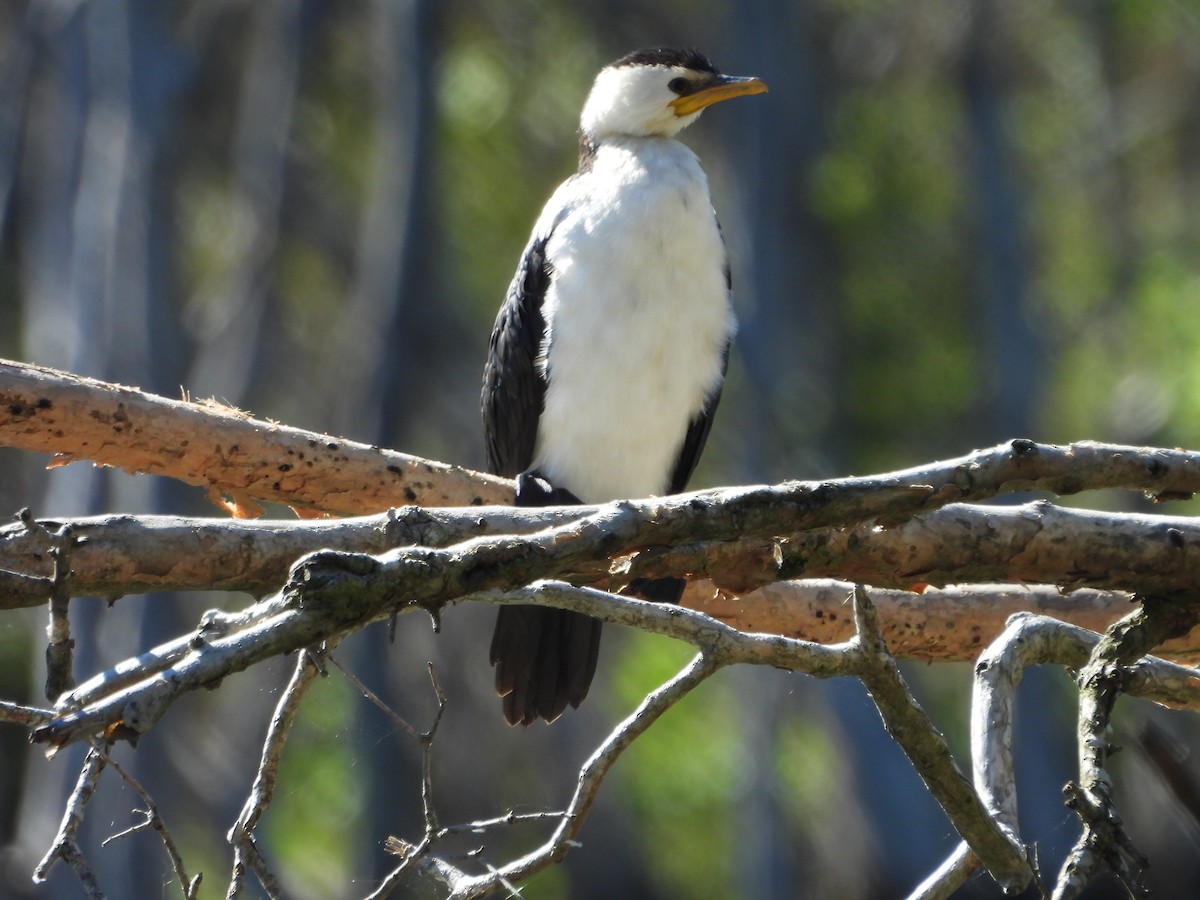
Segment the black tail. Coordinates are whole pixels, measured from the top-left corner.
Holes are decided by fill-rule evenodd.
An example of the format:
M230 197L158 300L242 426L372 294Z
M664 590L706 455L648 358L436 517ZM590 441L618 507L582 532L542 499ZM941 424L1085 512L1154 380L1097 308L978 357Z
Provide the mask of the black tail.
M595 672L601 633L601 621L575 612L547 607L527 606L506 606L499 609L490 650L490 661L496 668L496 690L503 698L504 715L510 724L531 725L539 716L552 723L569 705L578 707L586 696Z
M504 714L509 724L529 726L540 717L552 723L569 705L577 708L586 697L595 672L599 649L602 622L586 615L548 607L526 606L506 606L499 609L490 649L490 662L495 668L495 686L503 701ZM581 502L566 489L552 487L545 479L532 472L517 477L517 506L571 505ZM651 601L677 603L685 583L682 578L638 579L630 585L630 591Z

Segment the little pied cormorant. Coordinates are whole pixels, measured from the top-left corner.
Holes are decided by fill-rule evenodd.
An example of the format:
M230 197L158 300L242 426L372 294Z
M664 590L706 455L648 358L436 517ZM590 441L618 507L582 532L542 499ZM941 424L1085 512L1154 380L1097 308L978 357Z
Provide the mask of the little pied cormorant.
M713 102L767 90L761 78L724 76L695 50L654 49L634 52L601 70L582 111L579 169L550 198L539 218L494 325L483 382L482 411L490 471L516 479L516 504L530 506L601 502L682 492L703 449L721 390L735 321L731 306L729 268L705 175L694 152L672 138ZM551 721L584 699L596 668L601 622L575 612L534 606L506 606L499 609L490 654L508 723L529 725L539 717ZM633 592L660 602L677 602L685 582L670 577L631 585Z

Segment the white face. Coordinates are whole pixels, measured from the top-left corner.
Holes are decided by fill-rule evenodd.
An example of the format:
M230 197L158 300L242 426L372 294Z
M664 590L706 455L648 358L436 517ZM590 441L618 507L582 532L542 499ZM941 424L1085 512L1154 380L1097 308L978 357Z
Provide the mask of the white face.
M678 66L642 65L623 65L603 69L597 77L584 107L581 118L581 130L594 138L614 135L671 137L699 117L700 111L680 116L670 104L680 96L668 87L674 78L693 80L702 77L700 73Z

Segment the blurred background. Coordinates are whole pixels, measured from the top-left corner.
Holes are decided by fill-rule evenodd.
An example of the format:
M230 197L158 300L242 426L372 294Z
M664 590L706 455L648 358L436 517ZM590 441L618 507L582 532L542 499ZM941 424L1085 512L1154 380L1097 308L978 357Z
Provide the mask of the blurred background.
M567 3L561 0L8 0L0 5L0 355L179 396L216 397L264 418L481 468L478 386L491 322L541 204L575 166L577 113L598 67L639 46L697 45L728 73L764 76L772 92L715 108L683 135L705 164L731 253L740 332L721 409L694 487L868 473L949 457L1012 437L1200 445L1200 2L780 0ZM860 684L773 672L723 672L660 722L615 768L576 852L523 890L532 898L888 898L912 889L958 841L882 727ZM433 660L450 701L436 747L435 796L443 822L562 807L582 761L618 718L691 655L684 647L610 628L590 701L549 728L505 728L486 659L491 610L453 609L438 635L417 615L354 637L337 655L417 728L428 726L435 706L424 665ZM260 829L261 845L292 898L361 897L393 862L380 850L384 836L420 837L419 747L335 674L313 687L283 762L280 790ZM223 897L231 857L223 840L250 785L267 719L292 665L282 660L180 703L139 746L115 751L154 795L206 897ZM1159 897L1193 897L1200 874L1200 834L1138 744L1149 727L1196 748L1196 720L1124 700L1118 711L1117 798ZM16 728L0 730L0 897L82 897L65 868L36 890L28 876L53 836L80 762L78 747L47 763ZM1051 875L1079 831L1058 790L1074 773L1074 689L1063 671L1027 675L1017 718L1022 824ZM115 511L218 515L195 489L76 465L47 472L44 459L0 449L0 509L58 516ZM81 674L192 628L204 608L247 604L240 595L152 596L72 606ZM164 853L153 834L97 845L135 820L136 796L106 775L85 827L85 848L112 898L178 896ZM0 697L40 702L44 619L34 612L0 620ZM966 754L970 665L908 666L915 687L959 753ZM498 864L543 833L529 824L461 845ZM960 897L999 896L979 880ZM1124 896L1103 881L1088 896ZM1134 497L1089 500L1137 508Z

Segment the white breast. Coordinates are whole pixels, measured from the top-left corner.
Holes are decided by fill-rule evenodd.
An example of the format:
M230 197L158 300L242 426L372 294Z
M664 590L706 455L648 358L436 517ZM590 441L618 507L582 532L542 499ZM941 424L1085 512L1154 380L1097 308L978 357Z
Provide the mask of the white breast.
M542 363L549 378L541 420L533 464L554 483L588 502L664 494L689 423L720 383L723 347L735 326L726 285L724 252L704 175L693 152L669 138L627 138L603 142L590 172L572 182L569 197L555 196L546 212L570 203L546 247L553 275L543 311L548 328Z

